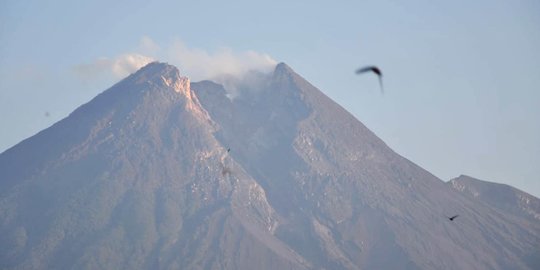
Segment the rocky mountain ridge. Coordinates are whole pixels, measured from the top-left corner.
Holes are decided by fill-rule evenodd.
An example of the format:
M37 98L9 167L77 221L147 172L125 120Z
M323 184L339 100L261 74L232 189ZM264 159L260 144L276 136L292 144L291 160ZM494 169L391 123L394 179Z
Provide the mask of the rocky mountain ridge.
M354 117L282 62L271 74L257 74L255 83L239 83L233 98L222 85L210 81L190 82L174 66L156 62L148 65L107 90L56 124L0 154L0 267L8 269L80 268L190 269L533 269L539 265L540 227L538 223L476 199L452 187L393 151ZM451 223L446 216L460 213L460 218Z

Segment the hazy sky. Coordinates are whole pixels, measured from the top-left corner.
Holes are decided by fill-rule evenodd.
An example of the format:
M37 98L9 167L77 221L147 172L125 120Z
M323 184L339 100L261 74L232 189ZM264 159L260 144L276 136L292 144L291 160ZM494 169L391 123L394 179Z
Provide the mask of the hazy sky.
M507 183L540 197L540 0L416 1L191 1L26 1L1 0L0 6L0 152L54 123L146 62L156 59L177 65L182 72L196 80L217 75L220 70L240 74L247 68L265 68L276 62L284 62L353 114L396 151L444 180L463 174L490 181ZM367 64L377 64L384 72L385 94L381 95L376 77L354 75L354 69Z

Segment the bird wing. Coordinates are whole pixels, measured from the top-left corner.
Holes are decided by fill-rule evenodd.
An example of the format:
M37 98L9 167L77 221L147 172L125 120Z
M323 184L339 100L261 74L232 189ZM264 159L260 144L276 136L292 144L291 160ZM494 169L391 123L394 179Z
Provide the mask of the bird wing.
M361 68L357 69L355 73L358 74L359 74L372 71L373 70L373 66L368 66Z
M378 76L381 90L381 93L384 94L384 89L383 85L382 76Z
M460 215L455 215L450 218L452 220L459 216Z

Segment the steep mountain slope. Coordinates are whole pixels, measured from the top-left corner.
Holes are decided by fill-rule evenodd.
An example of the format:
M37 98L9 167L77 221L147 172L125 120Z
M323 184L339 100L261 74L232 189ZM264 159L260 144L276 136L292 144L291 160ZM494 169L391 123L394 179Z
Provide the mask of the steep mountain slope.
M210 82L194 83L193 88L203 105L219 126L217 137L235 150L233 156L265 189L270 203L285 220L276 231L277 236L310 261L329 269L377 268L382 269L408 268L497 269L528 268L529 255L538 252L539 236L538 223L531 227L523 227L487 206L478 204L456 193L434 176L396 154L356 119L295 73L286 64L279 64L271 76L261 80L256 90L250 84L240 88L242 94L231 101L225 98L226 92L221 86ZM464 219L451 223L444 216L460 213Z
M511 219L522 227L529 228L536 228L540 222L540 199L537 198L527 193L507 185L484 181L464 175L462 175L447 182L451 187L475 201L493 208L500 212L503 215ZM532 269L540 269L540 253L538 248L533 248L529 254L525 259L530 265Z
M0 268L15 269L93 269L98 268L163 269L533 269L539 261L540 225L516 216L508 216L498 209L458 191L394 152L355 118L284 64L279 64L272 74L257 74L235 85L237 94L230 99L224 86L208 81L190 83L174 66L153 62L101 94L58 123L0 154ZM445 216L460 213L460 218L451 223Z
M238 178L222 174L222 164L236 169L234 162L226 155L226 151L212 136L213 124L189 88L189 81L181 77L175 67L154 63L122 81L50 128L8 150L0 155L1 192L0 211L0 268L45 269L147 268L198 269L257 269L270 267L278 269L303 269L300 258L269 237L274 218L261 187L240 169L234 170Z

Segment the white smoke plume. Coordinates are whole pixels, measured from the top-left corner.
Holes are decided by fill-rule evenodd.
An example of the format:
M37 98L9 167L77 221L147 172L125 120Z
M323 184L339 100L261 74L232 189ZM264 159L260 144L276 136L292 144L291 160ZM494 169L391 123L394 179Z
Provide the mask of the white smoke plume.
M215 80L223 77L232 76L238 78L242 77L250 71L269 72L274 68L277 62L268 55L263 53L259 53L254 51L236 52L229 48L222 48L212 52L200 49L187 47L183 42L176 40L168 49L167 54L170 61L178 67L194 80L211 79Z
M165 46L161 46L145 35L136 48L135 53L123 54L114 58L100 58L89 64L82 64L75 67L75 71L82 79L91 79L105 75L121 78L126 76L152 61L160 61L172 64L179 68L181 74L189 77L192 81L211 80L224 85L229 93L229 97L233 98L239 94L238 85L252 84L258 74L271 72L278 62L267 54L253 51L235 51L229 48L221 48L214 51L188 47L185 43L178 39Z
M78 76L86 80L91 80L99 77L111 75L116 78L123 78L139 69L154 60L153 58L135 53L125 54L111 59L104 57L98 59L91 63L78 65L74 67L74 70Z

